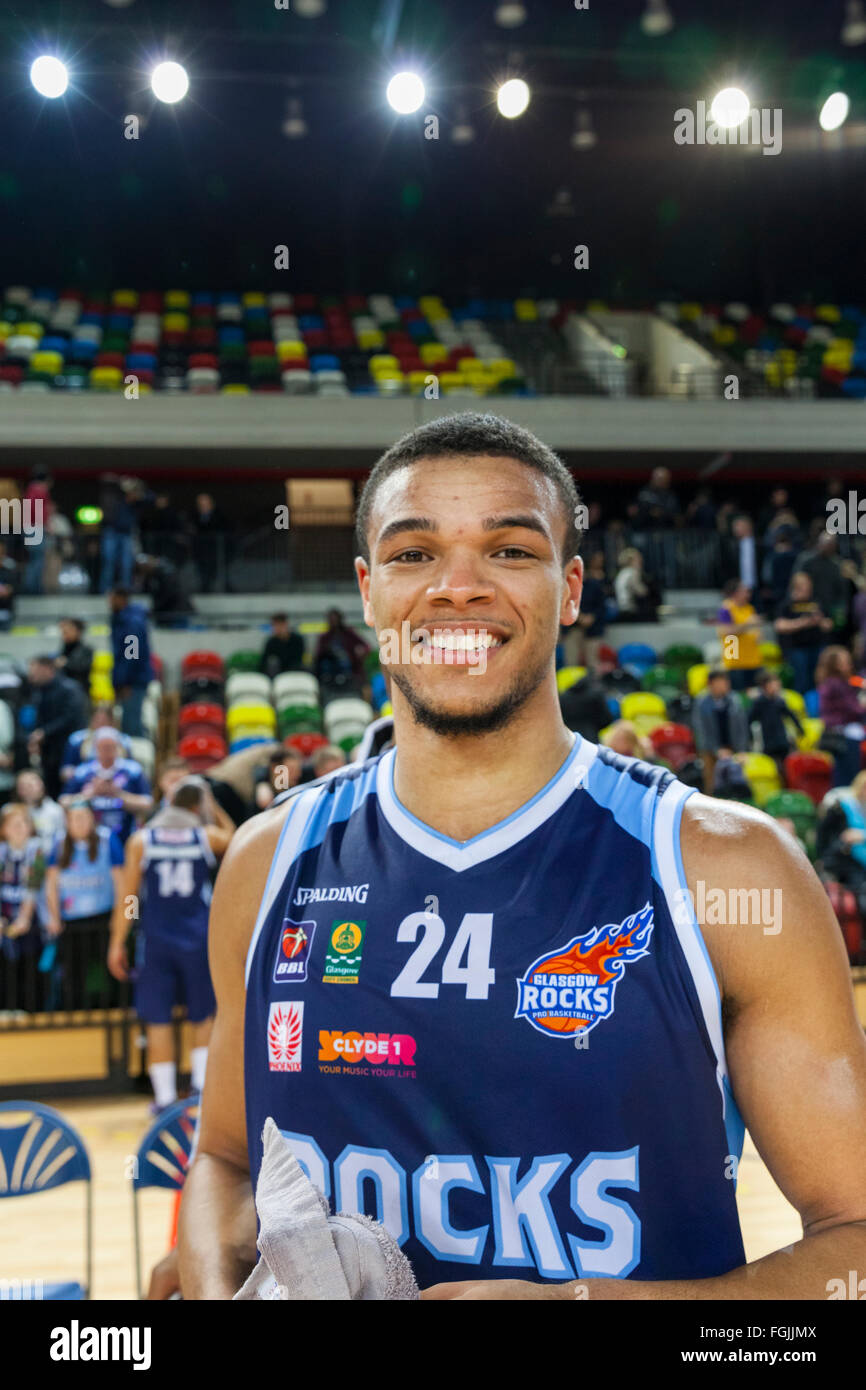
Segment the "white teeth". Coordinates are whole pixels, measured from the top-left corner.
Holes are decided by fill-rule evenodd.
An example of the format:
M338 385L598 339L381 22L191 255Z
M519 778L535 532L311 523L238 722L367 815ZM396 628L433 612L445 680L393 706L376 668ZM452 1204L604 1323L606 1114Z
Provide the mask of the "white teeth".
M476 652L501 645L501 639L486 631L434 630L429 637L429 646L442 650L458 652Z

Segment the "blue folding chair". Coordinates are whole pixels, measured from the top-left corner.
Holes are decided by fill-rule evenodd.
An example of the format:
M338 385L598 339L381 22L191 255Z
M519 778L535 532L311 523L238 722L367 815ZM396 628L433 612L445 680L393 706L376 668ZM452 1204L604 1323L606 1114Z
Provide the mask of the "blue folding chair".
M84 1300L90 1297L92 1278L92 1178L89 1154L80 1135L57 1111L35 1102L9 1101L0 1103L0 1198L32 1195L76 1181L86 1182L85 1253L85 1282L65 1281L42 1281L41 1297L47 1300Z
M135 1273L138 1299L142 1299L140 1220L138 1193L145 1188L159 1187L178 1192L182 1189L188 1168L199 1114L199 1103L197 1099L188 1098L174 1103L159 1116L145 1135L138 1149L132 1181Z

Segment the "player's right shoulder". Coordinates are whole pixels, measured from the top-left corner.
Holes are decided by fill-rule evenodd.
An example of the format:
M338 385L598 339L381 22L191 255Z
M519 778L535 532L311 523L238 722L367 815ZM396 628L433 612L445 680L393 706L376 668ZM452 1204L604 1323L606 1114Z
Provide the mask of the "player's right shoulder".
M293 799L277 807L268 809L253 816L236 830L222 859L216 879L210 917L210 933L212 945L216 950L245 960L272 862L286 821L293 807Z

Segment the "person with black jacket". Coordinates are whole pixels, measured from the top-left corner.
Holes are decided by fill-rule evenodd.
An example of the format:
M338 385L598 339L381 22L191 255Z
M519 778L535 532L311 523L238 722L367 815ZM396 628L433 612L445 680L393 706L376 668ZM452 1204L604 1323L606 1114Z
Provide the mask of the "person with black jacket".
M261 671L271 678L283 672L299 671L304 669L303 661L305 648L303 637L298 633L292 631L288 616L284 613L275 613L270 617L271 632L263 648L260 665Z
M782 694L782 681L776 672L764 672L759 677L757 683L762 693L751 703L749 714L749 725L759 724L762 751L776 760L781 772L784 759L792 749L792 742L786 723L789 719L801 734L805 731L798 714L788 706Z
M57 668L65 675L74 680L83 688L85 694L89 695L91 669L93 658L93 649L83 641L85 623L77 618L61 618L59 625L60 634L63 645L56 661Z
M563 720L567 727L591 742L597 742L600 730L608 726L613 719L603 687L592 673L588 673L559 696Z
M48 794L56 799L61 791L60 770L63 751L70 735L87 722L87 702L80 685L57 670L54 657L49 654L32 658L29 668L30 683L35 689L36 720L28 742L28 751L31 757L40 757L43 780Z

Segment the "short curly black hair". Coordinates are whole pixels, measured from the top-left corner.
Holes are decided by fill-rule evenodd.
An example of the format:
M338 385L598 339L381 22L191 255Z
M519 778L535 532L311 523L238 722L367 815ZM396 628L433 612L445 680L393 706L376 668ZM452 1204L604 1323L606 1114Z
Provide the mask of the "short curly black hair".
M376 494L381 483L396 470L423 459L491 456L513 458L543 474L553 482L559 495L567 524L561 559L565 565L578 553L582 534L578 519L580 496L571 474L559 456L528 430L506 419L492 414L467 411L435 419L404 435L378 459L363 487L357 508L355 534L357 553L369 562L370 555L367 531Z

